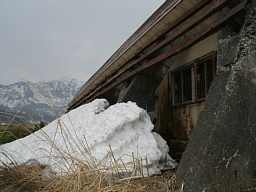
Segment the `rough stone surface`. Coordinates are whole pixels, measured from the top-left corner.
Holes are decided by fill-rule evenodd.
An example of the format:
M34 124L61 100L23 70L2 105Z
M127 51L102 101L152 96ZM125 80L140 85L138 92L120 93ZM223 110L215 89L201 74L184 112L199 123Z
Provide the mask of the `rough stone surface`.
M218 42L217 63L217 73L225 72L226 71L230 71L230 67L233 63L236 56L237 51L237 47L240 39L240 32L244 22L245 16L245 12L241 12L233 18L228 21L219 31L218 34ZM229 1L230 6L232 7L235 6L231 4L237 5L237 4L242 1L239 0L235 0L237 1Z
M230 69L231 64L233 63L236 56L236 48L238 44L239 40L239 35L235 35L237 36L228 36L224 39L220 39L218 43L218 52L217 56L218 58L217 69L218 73L219 73L231 70Z
M210 90L207 102L207 108L201 115L197 126L192 133L191 140L184 154L177 172L178 178L184 182L184 192L213 192L230 191L234 192L239 191L247 191L251 185L251 181L256 178L256 120L255 116L256 112L256 104L255 100L256 92L256 56L255 52L256 34L256 9L251 8L254 3L252 0L245 24L240 36L240 41L237 50L237 56L232 67L230 72L223 73L217 76Z
M232 186L235 190L238 184L242 179L254 177L256 170L256 117L255 119L256 105L255 100L256 90L255 85L249 79L239 76L236 79L238 93L243 93L239 94L233 93L231 97L225 94L227 91L225 85L226 80L229 76L226 74L222 74L214 84L211 90L210 96L208 99L208 109L201 116L198 126L192 134L191 140L182 158L178 172L178 176L184 180L185 186L185 191L205 191L223 190L228 186Z

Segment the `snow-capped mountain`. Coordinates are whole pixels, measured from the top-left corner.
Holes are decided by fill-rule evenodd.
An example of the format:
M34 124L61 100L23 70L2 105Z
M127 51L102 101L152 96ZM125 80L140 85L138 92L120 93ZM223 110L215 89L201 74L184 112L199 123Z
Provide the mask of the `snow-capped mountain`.
M0 85L0 113L2 112L6 113L6 111L10 112L11 114L15 114L25 121L42 121L47 122L51 121L63 113L67 105L82 85L82 82L74 79L69 80L57 80L46 82L38 82L36 83L27 81L23 81L15 83L8 85ZM0 119L1 121L1 114Z

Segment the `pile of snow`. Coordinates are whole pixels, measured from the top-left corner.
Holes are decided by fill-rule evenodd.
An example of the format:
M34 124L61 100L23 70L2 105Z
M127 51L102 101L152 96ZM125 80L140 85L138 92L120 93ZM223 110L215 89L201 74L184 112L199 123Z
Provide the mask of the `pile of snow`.
M120 161L126 165L137 159L142 160L143 167L146 168L149 174L153 174L157 173L167 165L173 168L176 164L168 154L169 149L165 141L158 135L152 132L153 126L147 113L133 102L121 103L110 106L106 99L98 99L69 112L42 129L22 139L17 140L11 143L0 146L0 161L7 162L6 154L19 163L25 163L34 159L42 164L51 166L56 171L62 171L68 169L73 161L70 159L76 159L89 161L97 166L110 165L110 160Z

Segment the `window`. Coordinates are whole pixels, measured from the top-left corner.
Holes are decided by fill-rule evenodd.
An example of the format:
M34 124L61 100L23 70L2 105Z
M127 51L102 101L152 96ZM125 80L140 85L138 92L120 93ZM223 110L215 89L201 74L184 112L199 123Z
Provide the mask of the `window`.
M207 77L206 81L207 93L213 80L215 75L216 75L216 65L215 63L216 61L214 57L213 60L209 60L206 65L207 67L206 77Z
M175 72L173 77L174 81L174 87L173 85L174 93L174 102L175 104L179 104L193 100L192 99L192 70L191 65L190 67L186 67L185 69Z
M182 102L182 80L181 73L180 71L175 73L174 74L174 102L178 104Z
M205 91L205 67L204 63L202 63L196 66L196 95L198 99L204 98L206 94Z
M183 102L190 101L192 100L192 71L191 67L186 69L184 69L182 75L183 73L183 82L182 80L183 84Z
M177 105L178 104L183 104L189 102L194 102L199 101L205 98L207 94L213 79L214 79L215 74L216 70L216 65L215 63L216 59L216 54L211 54L211 55L198 60L194 62L190 65L177 70L172 73L173 86L173 104Z
M208 59L203 61L195 66L196 68L196 75L195 73L196 81L196 98L199 99L205 98L207 94L213 79L214 78L216 69L215 68L215 60L214 58L210 58Z

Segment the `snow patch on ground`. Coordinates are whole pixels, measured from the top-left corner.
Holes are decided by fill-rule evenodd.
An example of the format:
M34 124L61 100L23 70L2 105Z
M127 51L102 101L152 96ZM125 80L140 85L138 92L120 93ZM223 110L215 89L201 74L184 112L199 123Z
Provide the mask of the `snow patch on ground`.
M69 112L42 129L22 139L17 140L11 143L0 146L0 161L5 162L9 162L4 153L19 163L24 163L32 160L36 160L43 164L49 165L57 172L68 170L73 162L71 159L76 159L88 161L96 166L110 166L114 159L127 165L136 159L142 160L143 167L149 175L157 173L166 166L173 168L177 165L175 162L168 154L169 149L165 141L157 134L152 132L153 126L147 113L133 102L124 103L120 103L110 106L106 99L98 99ZM125 168L129 169L129 165Z

